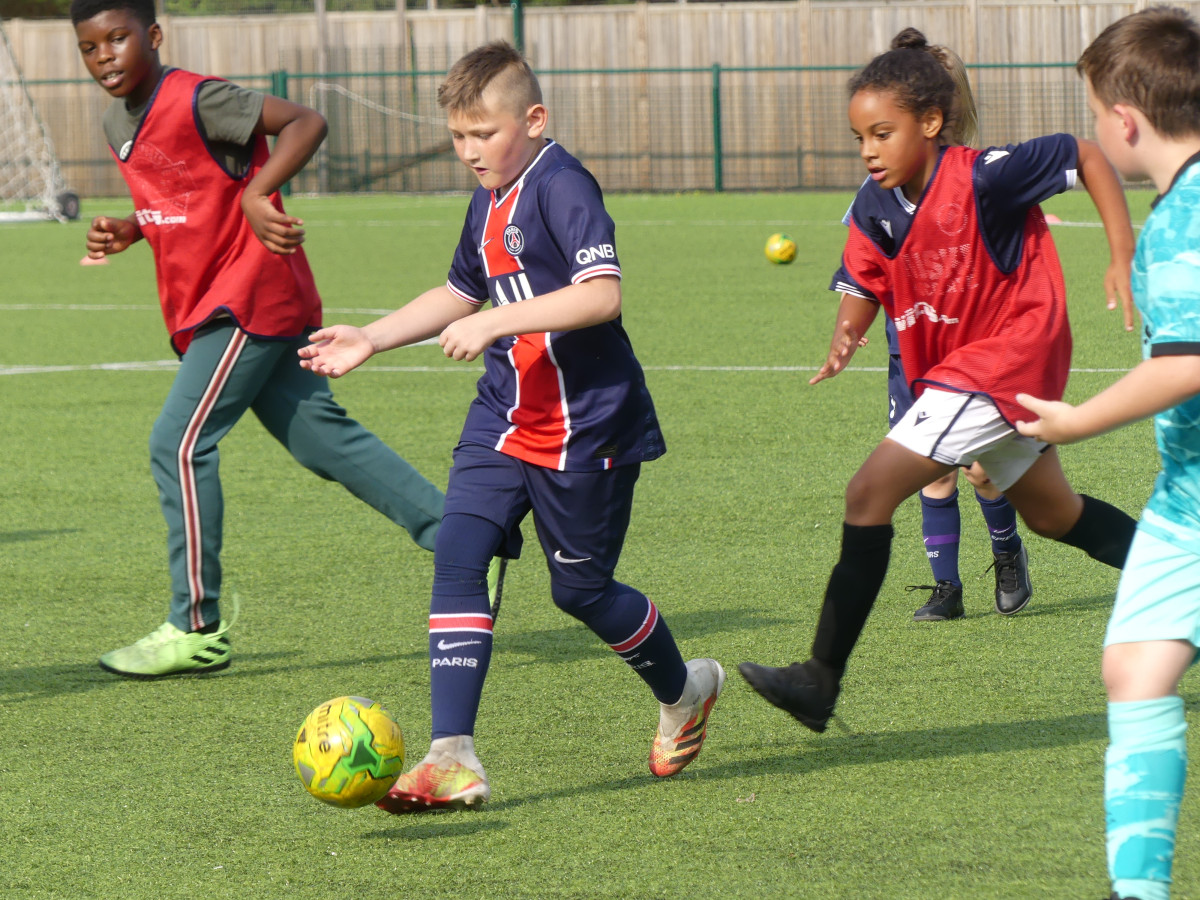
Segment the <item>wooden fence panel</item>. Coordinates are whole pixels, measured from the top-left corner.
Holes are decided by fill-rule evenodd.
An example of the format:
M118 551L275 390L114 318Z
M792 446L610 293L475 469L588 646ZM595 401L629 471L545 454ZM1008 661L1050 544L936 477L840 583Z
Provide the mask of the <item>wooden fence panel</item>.
M526 53L541 75L551 113L551 133L586 161L610 190L678 190L723 187L765 189L853 185L860 170L845 128L845 85L851 70L884 49L899 29L914 24L934 42L954 47L970 65L986 143L1004 143L1060 129L1084 135L1090 129L1078 79L1070 66L1020 69L1013 64L1073 63L1084 46L1111 21L1149 4L1146 0L934 0L920 2L797 0L793 2L702 3L526 9ZM437 190L470 188L470 175L447 153L441 115L433 98L440 72L463 53L486 40L512 37L511 13L504 7L478 6L473 9L366 13L328 13L324 46L313 14L164 18L166 63L239 80L253 89L268 90L272 71L287 70L289 97L322 109L331 120L331 135L320 157L296 182L301 189ZM85 194L124 193L98 129L107 97L87 79L68 21L9 20L6 30L71 185ZM407 58L422 76L321 77L319 73L401 72ZM714 86L719 86L721 156L715 154ZM1200 1L1179 3L1200 16ZM822 70L786 71L792 66L830 67ZM774 71L725 71L774 67Z

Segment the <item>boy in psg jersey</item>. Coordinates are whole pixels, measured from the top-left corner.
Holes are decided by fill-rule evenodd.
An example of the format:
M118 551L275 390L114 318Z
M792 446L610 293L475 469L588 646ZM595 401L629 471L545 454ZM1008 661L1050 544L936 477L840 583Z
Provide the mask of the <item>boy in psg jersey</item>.
M711 658L684 662L665 622L647 596L613 578L631 512L634 486L642 463L662 456L665 446L640 366L620 321L621 291L613 222L605 210L600 188L584 166L544 134L548 115L536 77L520 54L504 42L479 47L454 64L438 92L457 154L479 179L447 281L362 329L337 324L312 334L313 345L300 351L302 366L338 378L379 352L437 335L446 356L465 361L484 355L485 371L467 416L448 482L445 517L437 538L429 636L432 706L432 748L378 805L392 813L475 806L490 798L490 786L474 748L475 719L492 648L492 622L480 581L490 555L514 557L520 552L520 522L531 510L550 573L552 599L558 607L582 621L644 680L662 706L648 764L660 778L677 773L700 753L709 713L723 686L724 670Z
M104 116L105 133L137 209L128 218L96 217L86 235L88 257L100 259L145 238L154 252L161 306L171 342L182 362L150 437L151 463L168 529L169 565L173 591L168 620L144 639L100 657L102 668L133 679L224 669L230 661L229 625L219 610L223 505L218 473L218 442L248 409L307 469L342 485L408 531L419 546L432 551L444 500L440 491L335 403L326 380L295 365L295 349L320 322L321 303L302 248L302 222L284 212L277 189L300 170L324 138L327 123L314 110L161 64L158 49L164 37L151 0L74 0L70 12L86 69L115 100ZM274 153L268 153L266 134L277 135Z

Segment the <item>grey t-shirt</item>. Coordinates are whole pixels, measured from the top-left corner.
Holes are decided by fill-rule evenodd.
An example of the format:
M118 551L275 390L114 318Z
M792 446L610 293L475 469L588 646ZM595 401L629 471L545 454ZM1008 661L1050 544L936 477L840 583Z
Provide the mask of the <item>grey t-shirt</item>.
M209 81L200 86L196 101L201 133L215 159L220 160L231 174L240 175L246 171L252 156L251 138L261 115L265 98L263 94L223 81ZM103 126L108 143L120 155L121 148L135 137L148 104L129 109L124 99L117 99L104 113ZM163 73L164 77L172 69L166 68Z

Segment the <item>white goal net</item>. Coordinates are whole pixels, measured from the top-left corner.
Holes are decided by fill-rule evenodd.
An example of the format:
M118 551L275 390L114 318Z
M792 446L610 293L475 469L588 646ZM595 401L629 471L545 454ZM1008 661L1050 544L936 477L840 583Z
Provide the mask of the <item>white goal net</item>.
M76 195L66 190L49 136L25 85L3 25L0 20L0 222L33 219L57 219L61 221L77 218L79 214L79 201Z

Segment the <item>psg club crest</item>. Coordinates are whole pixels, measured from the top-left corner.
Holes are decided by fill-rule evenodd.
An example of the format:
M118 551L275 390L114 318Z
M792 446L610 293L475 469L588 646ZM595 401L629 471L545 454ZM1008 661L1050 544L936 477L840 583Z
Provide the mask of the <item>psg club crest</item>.
M514 224L509 224L505 229L503 236L505 247L509 254L513 256L518 256L524 250L524 237L522 232L518 226Z

